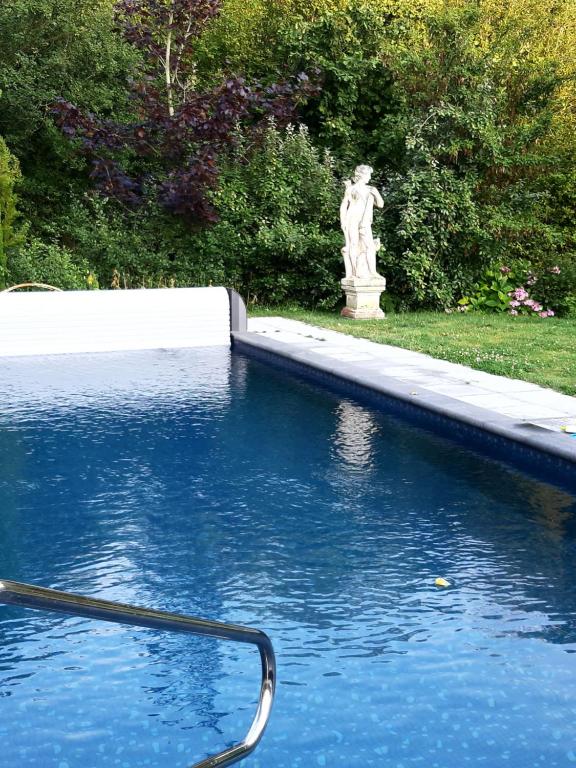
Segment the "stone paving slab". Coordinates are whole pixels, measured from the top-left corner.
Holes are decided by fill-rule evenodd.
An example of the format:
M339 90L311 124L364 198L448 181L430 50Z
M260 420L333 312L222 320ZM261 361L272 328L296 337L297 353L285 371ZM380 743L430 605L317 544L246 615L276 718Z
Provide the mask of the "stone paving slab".
M436 359L422 353L377 343L281 317L250 318L247 334L240 334L243 341L252 339L269 340L277 353L286 354L307 364L336 372L355 381L366 382L368 386L399 387L399 396L417 398L423 407L441 410L457 419L484 422L496 431L505 431L510 438L528 442L526 435L533 433L550 435L552 445L559 445L559 453L571 456L576 462L576 439L563 431L561 427L576 423L576 398L526 382L502 377L474 370L467 366Z

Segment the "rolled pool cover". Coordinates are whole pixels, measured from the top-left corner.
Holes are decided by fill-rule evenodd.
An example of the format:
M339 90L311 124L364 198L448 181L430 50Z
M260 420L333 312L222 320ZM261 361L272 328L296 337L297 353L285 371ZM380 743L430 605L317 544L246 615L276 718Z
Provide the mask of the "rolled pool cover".
M245 330L246 314L242 300L236 292L222 287L46 292L0 292L0 357L7 356L94 352L229 345L231 330Z

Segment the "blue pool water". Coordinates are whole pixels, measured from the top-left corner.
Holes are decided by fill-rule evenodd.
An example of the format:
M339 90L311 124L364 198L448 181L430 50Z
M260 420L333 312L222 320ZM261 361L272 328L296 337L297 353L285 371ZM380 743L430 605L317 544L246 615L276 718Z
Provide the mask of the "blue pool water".
M245 761L246 768L357 768L568 767L576 764L576 496L372 409L223 349L15 359L0 367L0 576L103 598L260 627L271 635L279 660L279 683L271 723L257 751ZM235 644L119 626L4 606L0 610L0 763L10 768L181 768L243 737L253 717L261 674L256 650ZM446 590L433 586L438 575L454 584Z

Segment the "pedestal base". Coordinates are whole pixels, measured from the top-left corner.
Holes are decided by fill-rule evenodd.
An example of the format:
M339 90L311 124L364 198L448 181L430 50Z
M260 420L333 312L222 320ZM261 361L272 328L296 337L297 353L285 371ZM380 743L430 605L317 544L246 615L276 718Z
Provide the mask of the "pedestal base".
M345 278L340 282L346 297L346 305L341 312L342 316L354 319L382 319L386 316L380 308L380 297L386 286L386 278L376 275L369 278Z

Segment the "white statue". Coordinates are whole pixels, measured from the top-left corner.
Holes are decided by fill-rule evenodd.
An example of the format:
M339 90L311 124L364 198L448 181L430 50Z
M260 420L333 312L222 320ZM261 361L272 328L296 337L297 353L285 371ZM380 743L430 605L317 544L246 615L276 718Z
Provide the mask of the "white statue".
M369 186L369 182L372 174L372 167L365 165L359 165L355 170L353 181L347 180L345 193L340 208L340 217L341 225L345 238L345 245L342 250L345 266L346 278L363 278L378 277L376 266L376 253L380 247L380 240L373 238L372 231L373 209L374 203L381 209L385 203L375 187Z

